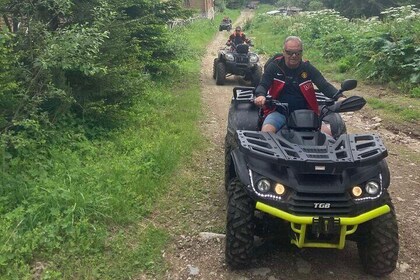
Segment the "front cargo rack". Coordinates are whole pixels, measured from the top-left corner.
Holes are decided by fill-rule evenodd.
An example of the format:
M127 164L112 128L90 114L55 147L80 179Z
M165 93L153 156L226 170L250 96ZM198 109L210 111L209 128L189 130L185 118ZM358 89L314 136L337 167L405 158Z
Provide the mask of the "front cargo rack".
M300 173L327 173L331 174L340 172L344 169L369 165L373 163L378 162L387 156L387 151L380 137L375 134L348 134L342 135L333 143L327 142L326 146L305 146L292 143L280 135L274 133L239 130L237 132L239 146L241 151L250 156L273 162L278 164L295 168Z

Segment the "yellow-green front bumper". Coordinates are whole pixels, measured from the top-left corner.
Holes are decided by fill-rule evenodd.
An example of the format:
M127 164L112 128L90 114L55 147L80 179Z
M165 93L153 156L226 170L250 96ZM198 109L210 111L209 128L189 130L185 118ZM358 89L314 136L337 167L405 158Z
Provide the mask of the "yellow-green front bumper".
M313 224L314 216L296 216L263 203L257 201L256 209L287 221L291 222L291 228L295 234L295 237L290 242L300 248L306 247L331 248L343 249L345 244L346 236L355 232L359 224L363 223L382 215L390 212L390 208L388 205L384 205L355 217L334 217L340 220L340 232L339 241L335 243L320 242L306 241L306 234L307 226Z

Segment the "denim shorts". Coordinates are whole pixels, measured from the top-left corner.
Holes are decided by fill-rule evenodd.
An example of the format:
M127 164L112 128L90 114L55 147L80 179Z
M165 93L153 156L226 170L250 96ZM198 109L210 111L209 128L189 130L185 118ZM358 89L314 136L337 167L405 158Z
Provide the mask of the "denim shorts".
M275 127L277 132L278 131L286 124L286 117L282 114L276 111L275 111L271 113L264 119L263 126L267 124L269 124Z

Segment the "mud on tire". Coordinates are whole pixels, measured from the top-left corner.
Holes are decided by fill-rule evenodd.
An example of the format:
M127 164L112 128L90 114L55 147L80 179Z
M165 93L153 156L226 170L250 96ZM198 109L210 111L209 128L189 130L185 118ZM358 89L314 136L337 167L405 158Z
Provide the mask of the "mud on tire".
M227 224L226 229L226 239L225 256L227 264L232 268L245 268L250 262L252 257L254 241L254 233L255 229L254 218L255 203L247 194L242 183L236 178L231 181L228 190Z
M364 270L368 273L377 277L385 276L393 271L396 267L399 249L399 244L398 227L394 207L387 193L386 202L392 210L390 212L372 220L364 224L360 225L360 235L357 244L360 259Z

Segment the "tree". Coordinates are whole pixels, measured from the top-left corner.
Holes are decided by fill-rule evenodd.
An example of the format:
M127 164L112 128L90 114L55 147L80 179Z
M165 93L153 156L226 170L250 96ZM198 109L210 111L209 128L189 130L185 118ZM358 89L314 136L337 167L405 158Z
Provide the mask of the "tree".
M171 40L166 26L167 20L189 16L190 12L183 9L181 1L175 0L165 1L136 0L0 0L0 12L8 21L10 26L19 26L19 29L12 28L7 32L0 33L0 60L2 66L0 76L0 134L16 135L8 138L8 145L11 149L20 132L41 131L46 138L48 129L53 129L54 124L66 122L70 124L78 123L88 127L100 127L112 125L123 116L123 110L132 104L133 99L142 94L148 80L164 71L177 57L177 53L171 46Z

